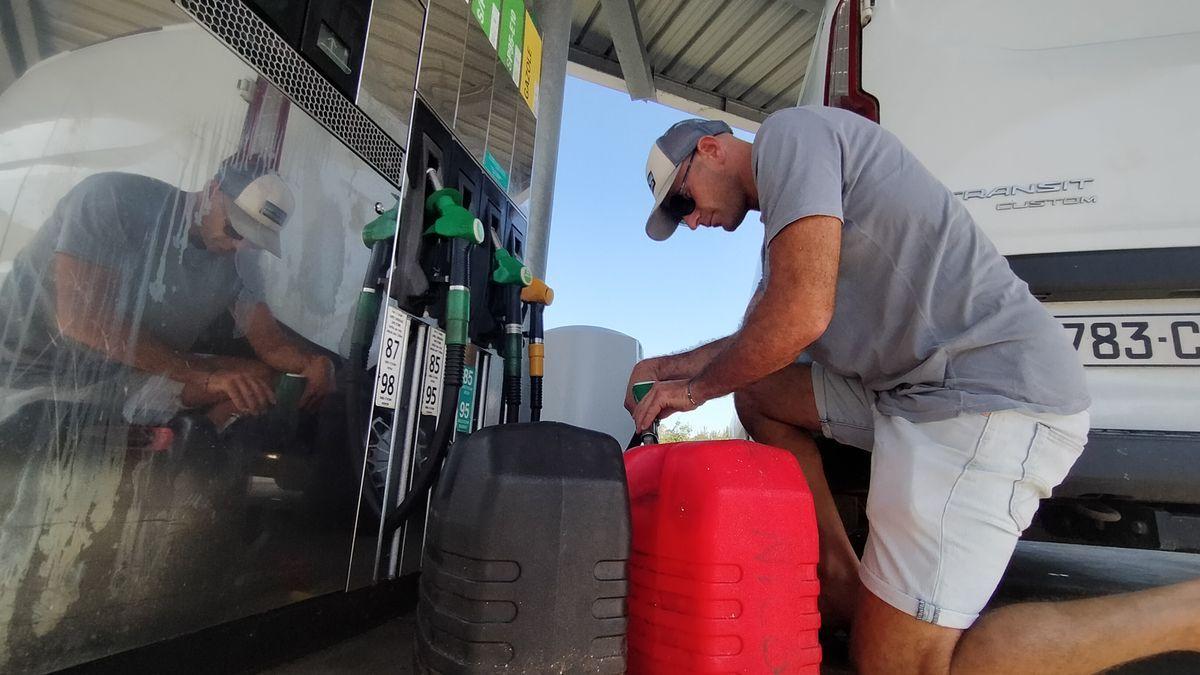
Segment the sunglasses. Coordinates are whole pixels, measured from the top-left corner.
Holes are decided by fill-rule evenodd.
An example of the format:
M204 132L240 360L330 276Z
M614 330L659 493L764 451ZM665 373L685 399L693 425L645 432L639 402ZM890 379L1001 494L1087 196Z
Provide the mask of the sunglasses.
M235 240L239 241L243 239L244 237L234 229L231 223L228 218L225 219L224 234L227 236Z
M693 164L696 151L694 148L688 159L688 165L684 173L678 190L663 201L663 208L671 218L677 222L682 222L685 217L694 211L696 206L694 199L683 194L684 189L690 169Z

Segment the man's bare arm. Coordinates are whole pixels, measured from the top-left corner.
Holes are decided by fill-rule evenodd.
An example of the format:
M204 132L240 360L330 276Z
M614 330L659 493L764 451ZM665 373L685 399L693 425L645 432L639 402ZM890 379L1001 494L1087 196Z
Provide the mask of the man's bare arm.
M241 412L261 412L273 401L274 395L265 382L249 373L217 370L213 364L170 348L148 331L137 330L117 316L114 306L119 280L118 274L110 269L64 253L55 253L56 312L58 328L63 335L111 360L145 372L163 375L184 385L181 396L185 406L208 405L229 398Z
M329 358L306 350L285 333L265 303L259 302L251 309L247 327L247 337L256 354L263 362L281 372L298 373L306 378L306 388L300 399L300 407L315 409L322 399L335 389L334 367Z
M734 336L733 335L718 339L682 353L652 358L648 360L653 364L657 378L662 380L686 378L692 377L698 374L730 343Z
M147 332L134 330L131 326L117 317L113 304L119 283L118 274L112 270L64 253L55 253L56 312L59 331L65 336L101 354L107 358L143 371L160 374L185 384L202 384L210 373L199 364L191 362L186 355L170 348Z
M258 302L251 308L246 325L246 336L259 359L277 371L298 373L304 370L315 356L294 343L283 331L265 303Z
M658 378L663 380L689 378L695 377L701 372L724 350L731 344L736 337L736 333L725 337L718 339L681 353L648 359L656 362ZM749 302L743 320L743 325L763 294L764 284L760 284Z
M792 363L800 353L823 334L833 315L841 239L841 220L827 216L809 216L790 224L773 239L768 252L771 272L758 302L753 305L742 328L692 382L693 396L698 402L725 395L755 382Z

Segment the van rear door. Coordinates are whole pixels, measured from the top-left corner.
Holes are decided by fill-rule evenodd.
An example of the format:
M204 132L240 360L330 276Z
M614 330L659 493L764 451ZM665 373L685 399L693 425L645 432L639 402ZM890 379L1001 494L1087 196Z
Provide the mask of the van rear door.
M878 103L879 122L898 136L956 194L1022 277L1060 320L1087 368L1095 428L1167 431L1200 431L1195 405L1200 399L1200 201L1196 196L1200 137L1195 114L1200 105L1200 3L1184 0L1133 3L1110 0L1011 1L847 0L860 3L861 47L858 87ZM833 21L841 0L828 3L801 103L826 103L825 81L837 77L838 63L855 63L839 51L846 31Z

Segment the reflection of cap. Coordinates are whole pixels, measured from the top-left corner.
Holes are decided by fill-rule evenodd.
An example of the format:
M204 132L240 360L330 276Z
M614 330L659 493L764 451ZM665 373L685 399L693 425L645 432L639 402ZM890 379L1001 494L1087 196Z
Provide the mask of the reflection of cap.
M646 224L646 233L654 240L663 241L673 234L679 224L678 220L667 213L662 204L674 182L680 166L696 147L701 137L733 132L727 123L716 120L688 119L675 124L660 137L651 148L646 167L646 178L654 199L654 206Z
M277 173L257 171L249 167L225 166L218 176L219 190L230 197L235 207L230 209L228 215L231 224L236 231L252 244L281 258L280 232L294 208L294 200L291 190Z

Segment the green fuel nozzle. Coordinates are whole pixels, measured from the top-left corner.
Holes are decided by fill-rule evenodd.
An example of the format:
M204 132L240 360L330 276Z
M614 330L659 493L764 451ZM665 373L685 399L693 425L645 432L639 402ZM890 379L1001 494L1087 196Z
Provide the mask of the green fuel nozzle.
M532 273L523 263L499 244L498 238L493 231L494 242L497 246L493 258L494 265L492 276L493 282L505 288L504 361L504 389L503 398L506 422L513 423L518 421L521 396L522 351L523 347L521 290L533 282Z
M444 188L436 170L431 168L426 173L435 190L426 201L427 216L435 219L433 224L424 232L425 236L434 236L449 240L451 251L449 275L450 286L447 296L446 325L446 345L457 345L464 348L468 341L470 298L469 285L470 281L469 260L470 247L484 242L485 231L482 224L472 213L462 206L462 196L460 192L451 188Z
M371 248L377 243L385 241L394 237L397 231L399 215L399 195L393 194L396 203L389 209L379 212L379 215L364 227L361 234L363 243L367 248ZM376 210L381 207L377 203Z
M399 215L399 195L393 193L393 197L396 201L391 208L383 210L381 204L376 203L375 208L378 215L364 226L361 235L364 245L372 251L362 289L359 295L351 336L352 353L365 354L373 335L382 300L383 288L386 284L388 265L392 251L391 243L397 232Z
M629 448L639 445L658 444L659 423L655 420L650 429L643 431L636 430L629 446ZM652 381L641 381L633 384L631 389L635 402L640 402L649 392L655 383Z
M459 239L477 245L484 243L485 231L482 222L462 205L462 193L452 188L442 188L440 179L436 179L436 170L430 169L428 174L436 189L426 200L425 204L428 215L436 219L424 234L437 236L448 239Z
M494 265L492 277L494 283L501 285L526 287L534 281L533 276L528 267L503 248L497 248L493 257Z

